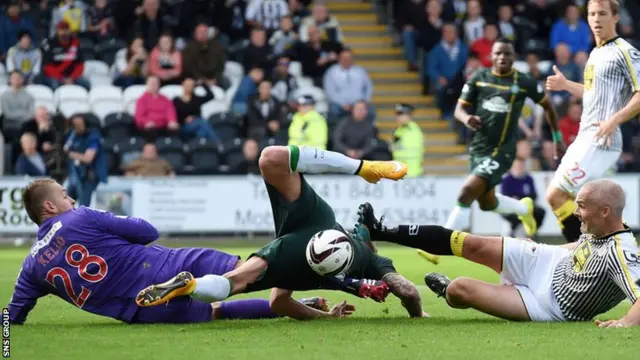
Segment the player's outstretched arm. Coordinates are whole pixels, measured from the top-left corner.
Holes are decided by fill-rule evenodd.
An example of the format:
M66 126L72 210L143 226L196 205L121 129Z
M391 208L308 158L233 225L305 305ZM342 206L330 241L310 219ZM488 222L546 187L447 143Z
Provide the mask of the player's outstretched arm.
M572 95L580 99L584 98L583 97L584 91L584 85L579 83L568 80L558 68L554 64L553 68L554 74L548 77L546 83L546 89L550 91L568 91Z
M420 295L418 290L414 284L399 274L395 273L389 273L382 278L387 284L391 292L400 299L402 304L408 312L411 317L423 317L423 314Z
M27 274L22 272L22 269L18 276L17 282L16 282L13 295L8 305L10 320L11 324L23 324L27 318L28 314L35 306L38 298L45 296L47 293L41 290L30 281Z
M292 291L278 288L274 288L271 293L270 300L270 307L276 314L293 318L299 320L312 320L321 318L344 317L351 315L355 311L355 307L343 301L342 303L336 305L328 312L317 310L307 306L292 298Z
M140 218L121 216L116 216L112 213L93 209L86 208L87 214L100 228L106 232L123 238L131 242L146 245L158 239L159 235L158 230L148 222Z

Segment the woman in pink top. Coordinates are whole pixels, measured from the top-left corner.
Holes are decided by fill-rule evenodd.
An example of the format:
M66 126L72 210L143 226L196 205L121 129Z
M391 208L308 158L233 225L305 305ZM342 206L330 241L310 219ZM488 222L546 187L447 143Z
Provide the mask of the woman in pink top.
M172 84L179 84L182 71L182 56L180 52L175 49L174 40L171 34L165 33L159 38L157 46L151 52L149 65L150 67L150 74L159 78L163 85Z
M150 137L154 137L160 135L164 135L168 133L176 133L179 129L175 108L171 100L159 93L160 83L158 77L150 76L147 80L147 91L136 101L135 120L136 127Z

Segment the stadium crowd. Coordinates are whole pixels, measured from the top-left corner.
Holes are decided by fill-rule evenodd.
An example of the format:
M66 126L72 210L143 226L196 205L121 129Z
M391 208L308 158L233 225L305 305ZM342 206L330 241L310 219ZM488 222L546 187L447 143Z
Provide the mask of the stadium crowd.
M270 144L306 144L321 148L330 148L357 158L387 159L392 156L389 145L377 138L375 106L371 103L374 85L366 70L357 64L350 49L345 46L340 24L323 3L298 0L164 0L11 0L2 9L0 27L0 103L2 155L0 173L36 176L51 174L61 163L59 153L67 154L64 171L82 204L109 174L132 176L171 176L175 174L256 173L259 150ZM464 144L470 134L452 120L453 109L465 80L478 68L491 66L490 48L499 35L514 40L519 60L514 66L542 82L556 64L570 80L581 81L588 54L594 45L584 17L586 1L386 0L396 34L403 47L409 71L420 71L425 93L434 93L444 121L451 121ZM543 169L553 169L551 134L544 121L542 109L529 102L520 121L523 139L529 142ZM582 104L567 93L552 93L562 119L560 124L567 146L577 134ZM640 171L640 121L625 123L625 150L619 164L619 171ZM640 32L633 20L640 17L640 4L627 0L621 15L620 34L638 45ZM399 103L398 114L411 114L411 107Z

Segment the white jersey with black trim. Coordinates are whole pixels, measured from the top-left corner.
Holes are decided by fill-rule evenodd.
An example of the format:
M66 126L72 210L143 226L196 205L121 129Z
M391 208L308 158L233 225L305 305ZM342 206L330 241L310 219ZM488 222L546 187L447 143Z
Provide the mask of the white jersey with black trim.
M595 134L599 128L599 123L607 120L614 114L622 109L636 92L640 91L640 52L625 40L617 37L595 48L591 52L584 71L583 111L580 126L580 135ZM611 150L622 151L622 136L619 127L614 137Z
M577 321L586 321L613 308L626 298L635 303L640 297L640 254L636 240L631 231L627 229L602 238L596 238L591 235L583 234L578 241L578 245L569 256L560 261L553 274L552 285L553 293L562 312L568 320Z

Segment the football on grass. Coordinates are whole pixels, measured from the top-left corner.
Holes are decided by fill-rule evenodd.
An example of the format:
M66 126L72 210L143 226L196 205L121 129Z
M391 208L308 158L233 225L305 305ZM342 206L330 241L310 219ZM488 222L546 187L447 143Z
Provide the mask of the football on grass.
M306 251L306 256L309 266L318 274L324 276L333 276L345 272L350 265L353 259L353 247L349 238L345 233L332 229L321 231L315 234L308 243Z

